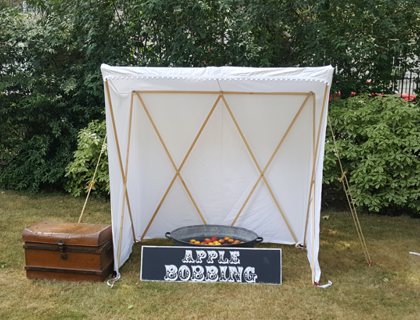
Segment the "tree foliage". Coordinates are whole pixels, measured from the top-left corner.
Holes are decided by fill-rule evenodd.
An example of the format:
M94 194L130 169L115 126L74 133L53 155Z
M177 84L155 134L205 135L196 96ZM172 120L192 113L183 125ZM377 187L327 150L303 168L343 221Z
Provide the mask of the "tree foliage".
M77 149L74 153L74 159L66 168L66 172L67 182L64 188L74 196L79 196L84 194L93 178L95 183L92 187L92 194L102 197L108 197L110 190L108 168L108 155L106 142L102 151L102 147L106 133L106 122L95 120L88 124L88 126L80 131L78 135L78 144Z
M338 151L344 170L348 177L352 195L357 205L374 212L386 212L390 214L407 213L420 213L420 105L416 103L409 103L398 97L392 96L379 96L373 97L364 95L342 100L333 101L330 106L330 117L337 142L338 150L335 149L330 131L328 130L325 152L324 169L324 183L336 183L341 174L336 153Z
M123 0L119 1L99 0L82 1L78 0L28 0L28 4L37 10L33 15L6 8L0 12L0 187L36 190L43 187L62 187L65 183L65 168L71 162L76 149L78 132L94 119L103 120L104 95L100 67L102 63L113 65L205 67L210 66L238 66L271 67L332 65L337 68L332 89L347 97L352 92L388 92L395 64L413 68L417 67L416 56L420 55L419 22L420 7L417 0L320 0Z

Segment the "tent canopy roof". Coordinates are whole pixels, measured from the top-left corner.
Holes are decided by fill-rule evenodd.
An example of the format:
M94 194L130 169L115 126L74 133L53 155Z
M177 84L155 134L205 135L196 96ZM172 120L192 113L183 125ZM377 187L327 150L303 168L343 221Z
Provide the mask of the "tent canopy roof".
M103 64L101 68L104 80L111 80L113 87L120 93L127 93L141 89L142 91L153 90L180 90L199 91L228 91L251 92L278 92L280 88L284 92L303 92L310 88L316 83L331 86L332 74L332 66L320 67L294 68L261 68L239 67L218 67L196 68L173 68L151 67L113 67ZM279 81L283 83L279 87Z

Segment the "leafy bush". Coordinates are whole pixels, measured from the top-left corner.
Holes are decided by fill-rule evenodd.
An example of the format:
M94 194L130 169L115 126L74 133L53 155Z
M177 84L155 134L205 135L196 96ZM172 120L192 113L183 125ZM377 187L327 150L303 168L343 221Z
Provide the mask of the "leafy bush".
M34 191L46 186L50 188L62 188L64 181L64 169L71 159L72 153L76 146L77 132L88 124L91 118L100 118L103 107L97 107L102 101L92 93L84 94L89 85L85 78L89 73L89 69L79 70L81 66L76 62L80 49L74 36L73 25L67 21L63 22L56 14L43 19L20 13L14 10L6 9L0 13L0 53L1 68L0 73L0 159L5 165L0 171L0 187L12 189L28 189Z
M333 65L337 69L332 90L341 92L341 97L347 97L352 92L388 92L395 69L394 62L403 67L419 68L416 56L420 56L420 7L417 0L354 0L350 1L334 0L209 0L203 1L181 0L123 0L119 1L99 0L82 1L70 0L27 0L28 5L37 9L33 15L6 8L0 11L0 187L14 189L62 188L65 183L65 170L77 145L77 133L94 119L103 120L104 93L100 65L176 66L197 67L228 65L262 67Z
M95 120L88 124L88 127L81 130L78 135L78 147L74 154L74 160L66 168L66 177L68 178L65 189L74 196L84 195L88 190L87 188L92 180L106 133L106 121L101 122ZM110 192L108 168L108 154L106 145L105 143L104 148L98 167L94 184L92 188L91 194L95 195L108 197Z
M370 211L392 214L405 213L420 213L420 161L419 157L420 143L420 107L418 103L409 103L396 96L376 96L362 95L344 100L333 101L330 106L330 116L344 170L348 177L352 195L357 206L363 207ZM336 183L341 174L335 152L331 134L328 127L327 132L324 166L324 184Z

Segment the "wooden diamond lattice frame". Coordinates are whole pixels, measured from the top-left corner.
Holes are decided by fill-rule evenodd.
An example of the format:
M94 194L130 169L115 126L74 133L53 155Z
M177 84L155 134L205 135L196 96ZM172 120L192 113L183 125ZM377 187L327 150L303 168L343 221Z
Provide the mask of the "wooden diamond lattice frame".
M268 93L246 92L200 91L132 91L131 96L128 139L126 157L125 170L123 165L110 94L109 90L108 79L105 83L108 99L118 155L121 173L124 185L120 235L119 239L118 254L118 266L120 261L121 245L125 207L126 201L129 213L134 241L136 240L130 204L127 189L128 165L130 146L133 105L133 99L135 94L138 98L164 149L175 171L174 176L171 181L141 237L141 240L143 240L167 196L177 178L178 177L204 224L208 224L207 223L181 175L181 171L190 154L218 104L222 100L238 131L260 175L246 199L242 205L231 225L233 226L236 222L261 180L263 180L296 244L298 241L284 213L265 176L267 170L300 114L307 102L312 96L313 104L313 156L312 171L310 183L303 246L306 244L306 237L310 206L313 201L315 193L315 170L317 155L326 99L328 88L326 84L323 100L321 115L317 134L315 133L316 127L315 119L316 105L315 92L278 92ZM262 169L255 157L228 103L225 98L225 95L276 95L305 96L304 100L270 158L266 166ZM177 167L171 155L142 98L141 94L218 94L217 98L184 158L179 167ZM314 240L312 239L312 279L314 282ZM312 205L312 214L313 222L315 219L315 206ZM313 239L315 231L315 224L312 222L312 237Z

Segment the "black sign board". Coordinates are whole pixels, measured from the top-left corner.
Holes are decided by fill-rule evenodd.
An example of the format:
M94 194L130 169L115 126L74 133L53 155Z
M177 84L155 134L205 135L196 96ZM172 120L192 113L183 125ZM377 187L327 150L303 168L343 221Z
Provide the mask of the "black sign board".
M142 250L140 279L144 281L195 282L207 282L205 283L224 282L259 283L268 283L281 284L281 249L263 248L241 248L203 247L203 248L188 246L179 247L177 246L143 246Z

